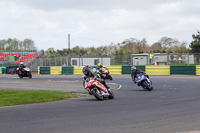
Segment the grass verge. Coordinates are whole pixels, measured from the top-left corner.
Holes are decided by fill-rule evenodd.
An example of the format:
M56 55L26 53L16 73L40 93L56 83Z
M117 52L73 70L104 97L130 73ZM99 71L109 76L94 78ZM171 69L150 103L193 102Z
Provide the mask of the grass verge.
M51 91L46 91L40 90L42 91L20 90L0 90L0 106L9 106L13 105L30 104L34 103L47 102L54 101L67 99L74 98L84 97L86 95L77 95L73 93L75 92L69 92Z

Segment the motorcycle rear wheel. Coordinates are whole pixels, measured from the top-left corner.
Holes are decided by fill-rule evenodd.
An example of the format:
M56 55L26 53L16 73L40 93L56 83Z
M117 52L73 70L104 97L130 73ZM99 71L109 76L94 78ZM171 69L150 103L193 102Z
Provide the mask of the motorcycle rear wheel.
M94 96L97 100L101 100L102 102L103 98L103 95L101 93L101 91L100 91L96 88L91 91L92 95L94 95Z

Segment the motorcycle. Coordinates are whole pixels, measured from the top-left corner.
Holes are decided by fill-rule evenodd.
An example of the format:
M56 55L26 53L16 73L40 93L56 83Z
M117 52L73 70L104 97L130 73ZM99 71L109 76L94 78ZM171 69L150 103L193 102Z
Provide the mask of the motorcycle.
M17 67L18 75L20 78L27 77L32 78L32 74L31 73L30 68L26 67L21 70L18 68Z
M148 90L151 91L153 90L152 81L151 80L141 73L140 73L136 75L136 79L135 79L137 84L143 87L143 88Z
M107 68L103 68L101 71L97 71L97 74L100 78L104 79L108 79L112 80L113 79L112 76L108 73L110 73L108 69Z
M97 80L93 78L89 77L90 78L86 78L86 80L84 82L85 89L89 92L89 94L94 96L95 98L99 100L103 100L105 98L112 99L114 98L114 94L111 89L108 90L102 83Z

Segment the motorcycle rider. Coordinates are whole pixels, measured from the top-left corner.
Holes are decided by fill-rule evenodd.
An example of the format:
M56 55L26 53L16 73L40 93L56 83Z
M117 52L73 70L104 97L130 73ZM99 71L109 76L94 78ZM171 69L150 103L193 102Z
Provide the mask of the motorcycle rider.
M131 69L131 74L132 80L136 85L136 80L135 79L137 74L142 73L144 75L148 78L149 78L148 74L147 76L146 73L141 71L134 66L132 66ZM140 86L140 84L137 85Z
M18 66L20 74L22 73L24 68L26 67L23 62L20 62L20 65Z
M106 67L103 67L99 62L97 65L97 70L100 71L104 68Z
M106 88L107 88L108 92L110 87L106 84L105 80L101 79L103 80L99 79L96 78L99 78L96 72L95 73L95 69L94 71L93 68L88 65L86 65L82 70L84 75L82 77L85 81L88 77L92 77L102 83Z
M97 65L97 74L98 72L101 76L101 72L103 69L108 69L99 63ZM107 75L106 77L100 76L102 77L101 78L105 80L105 79L109 79L112 80L112 77Z

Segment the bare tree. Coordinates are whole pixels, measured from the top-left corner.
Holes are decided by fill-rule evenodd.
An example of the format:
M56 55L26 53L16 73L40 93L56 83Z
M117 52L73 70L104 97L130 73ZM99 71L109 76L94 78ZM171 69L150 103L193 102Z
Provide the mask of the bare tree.
M160 44L161 42L161 45L165 51L168 51L168 48L174 45L179 43L180 42L176 39L166 37L162 37L159 41Z

